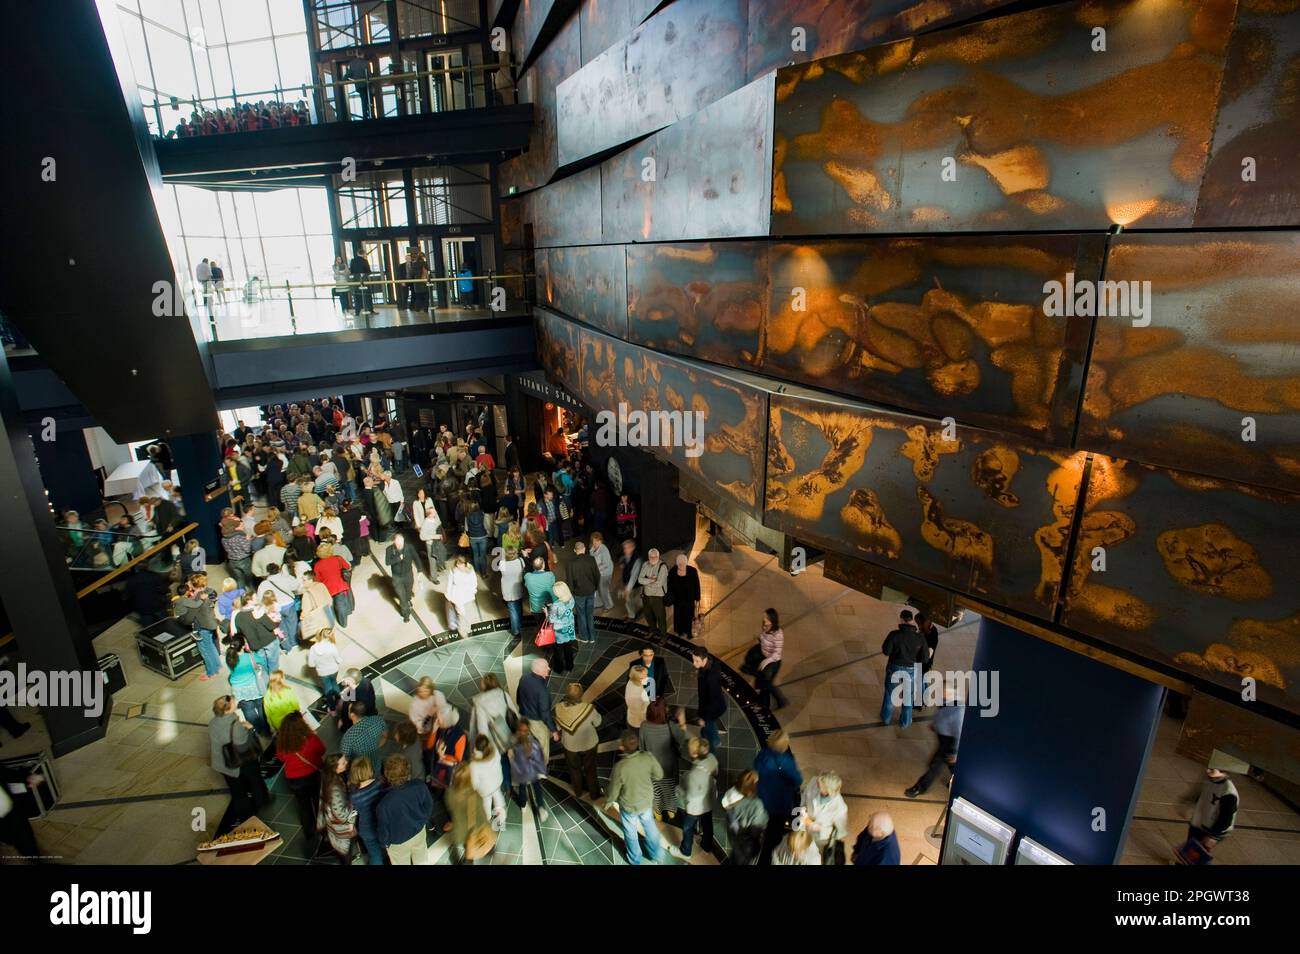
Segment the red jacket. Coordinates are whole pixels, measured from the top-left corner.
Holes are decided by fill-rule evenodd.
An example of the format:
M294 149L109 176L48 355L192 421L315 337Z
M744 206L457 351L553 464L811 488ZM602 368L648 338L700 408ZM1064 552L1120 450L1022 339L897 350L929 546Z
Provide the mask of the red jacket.
M350 589L348 585L343 579L342 574L344 569L349 569L350 565L338 555L316 561L314 571L317 581L324 584L332 597Z
M306 777L319 770L325 754L325 744L314 734L308 737L301 750L296 753L287 753L277 750L276 756L284 765L284 776L289 779Z

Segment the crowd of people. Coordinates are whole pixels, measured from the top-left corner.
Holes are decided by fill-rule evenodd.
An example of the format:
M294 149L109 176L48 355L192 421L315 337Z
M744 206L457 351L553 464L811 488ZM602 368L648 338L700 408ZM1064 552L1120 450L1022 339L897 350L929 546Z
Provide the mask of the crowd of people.
M220 526L228 576L219 593L208 585L204 553L191 553L191 575L176 596L176 613L200 634L207 680L228 668L230 692L216 699L210 731L213 767L227 779L232 798L218 835L255 813L268 797L258 764L262 738L271 738L307 833L318 833L343 863L363 854L369 864L423 863L428 857L426 829L440 798L457 859L472 862L488 855L505 824L507 796L545 820L549 811L543 786L554 743L563 751L571 789L608 813L622 830L627 860L634 864L715 851L713 811L722 808L730 836L729 864L899 863L890 817L878 813L847 855L847 810L834 772L803 779L783 732L772 735L750 769L723 780L718 757L726 708L719 662L700 641L700 579L684 552L669 564L654 547L641 554L637 506L628 494L615 495L578 447L554 456L551 469L525 481L513 439L507 436L500 467L482 436L482 417L461 434L419 428L408 438L400 424L356 420L340 403L308 401L265 409L261 430L238 426L225 437L222 473L232 496ZM391 725L377 710L374 687L357 669L342 673L336 637L354 611L350 574L365 556L383 562L391 578L397 613L409 620L417 576L444 588L449 623L467 635L480 585L495 585L508 610L512 636L522 636L525 612L540 617L532 664L512 696L490 672L462 714L427 677L413 690L408 721ZM601 715L577 681L553 698L549 677L573 672L576 644L595 642L594 611L618 608L648 624L650 637L628 669L619 757L603 792L596 773ZM326 712L342 733L335 752L308 728L281 666L282 654L303 650L319 681ZM785 643L778 610L768 608L745 664L763 700L783 701L774 684ZM669 704L675 688L657 645L670 633L691 641L697 696L692 708ZM909 619L886 641L932 646ZM397 476L414 463L426 477L409 500ZM681 826L680 843L667 848L659 822Z
M210 109L195 109L188 120L183 117L175 128L167 133L165 138L174 139L295 126L309 125L312 121L309 108L305 100L299 99L296 103L290 104L276 100L237 104L229 107Z

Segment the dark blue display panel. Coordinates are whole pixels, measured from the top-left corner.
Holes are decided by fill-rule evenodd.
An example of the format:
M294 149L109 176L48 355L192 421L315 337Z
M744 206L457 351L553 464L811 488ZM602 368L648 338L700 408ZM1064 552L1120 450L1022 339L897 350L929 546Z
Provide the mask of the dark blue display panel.
M975 653L974 670L998 674L998 712L986 719L971 707L964 724L952 797L963 797L1016 829L1017 838L1028 836L1076 864L1115 864L1119 859L1162 707L1164 688L993 621L983 620ZM1099 808L1106 812L1103 831L1094 821Z

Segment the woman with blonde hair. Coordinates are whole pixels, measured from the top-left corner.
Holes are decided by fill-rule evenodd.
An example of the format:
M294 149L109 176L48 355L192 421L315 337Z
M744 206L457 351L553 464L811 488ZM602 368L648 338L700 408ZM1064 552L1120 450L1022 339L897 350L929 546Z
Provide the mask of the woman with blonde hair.
M438 690L433 679L427 675L420 678L414 691L408 711L408 717L422 740L427 739L429 733L433 730L437 713L448 705L444 694Z
M331 532L335 541L343 538L343 524L335 508L327 505L324 509L323 513L316 523L316 529L318 536L327 530Z
M711 752L708 740L698 737L690 737L684 747L688 763L682 770L678 792L679 803L684 814L680 849L669 848L671 853L684 860L690 859L696 832L700 833L700 846L704 853L711 854L714 848L713 823L713 806L716 794L717 758Z
M266 719L273 733L278 732L281 724L290 713L299 712L301 707L295 691L287 682L286 676L283 670L277 669L270 673L267 686L263 696L263 706Z
M348 770L350 802L357 814L356 821L357 833L365 848L369 865L383 866L387 854L379 837L375 812L383 790L382 784L376 776L369 757L361 756L352 760Z
M471 835L480 838L484 837L480 829L489 824L490 817L484 807L484 800L474 789L472 771L458 771L452 775L444 799L451 820L445 829L451 833L453 856L456 863L475 863L468 856L468 843Z
M567 582L556 582L552 589L554 600L546 609L547 616L555 630L554 670L558 674L567 674L573 670L576 645L575 612L575 601Z
M322 690L326 695L339 692L337 675L341 666L340 656L333 629L328 625L317 632L316 640L308 651L307 665L316 671Z
M644 721L650 701L647 685L648 677L648 671L643 665L633 665L629 671L629 676L625 691L625 698L627 710L627 724L630 729L637 730Z
M848 834L848 807L841 794L842 779L834 770L815 774L804 788L802 802L804 813L803 827L810 832L825 864L843 864L845 854L844 841Z
M475 741L474 752L468 773L474 790L480 797L484 813L490 818L493 830L500 831L505 827L506 809L503 789L506 783L502 767L503 757L487 736L479 734Z
M811 835L806 829L789 832L771 854L771 865L822 865L821 856Z

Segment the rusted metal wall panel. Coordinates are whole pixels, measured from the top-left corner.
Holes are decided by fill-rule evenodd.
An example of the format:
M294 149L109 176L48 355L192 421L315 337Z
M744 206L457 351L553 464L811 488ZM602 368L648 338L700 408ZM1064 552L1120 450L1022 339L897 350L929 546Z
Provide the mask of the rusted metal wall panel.
M1105 229L1113 223L1146 227L1190 227L1207 155L1235 0L1098 0L1027 11L777 71L772 234ZM1092 30L1105 29L1106 53L1092 52ZM952 159L955 181L944 180L944 159Z
M751 516L761 515L764 442L768 405L768 392L744 382L673 357L661 355L596 332L540 308L537 312L540 355L544 368L594 409L617 411L621 403L631 410L647 411L662 410L699 411L704 414L704 453L688 457L683 446L644 448L691 474Z
M639 21L633 22L634 13L633 4L624 0L585 0L580 10L581 30L581 65L585 66L598 56L608 50L625 37L638 25Z
M1073 434L1087 340L1091 330L1091 318L1048 318L1043 312L1043 283L1074 273L1081 281L1099 277L1103 250L1102 236L930 237L782 243L771 246L771 298L761 371L868 401L1069 446Z
M550 180L558 168L555 113L556 89L561 82L580 68L580 23L578 17L572 17L519 81L520 101L534 103L533 124L527 151L501 164L499 168L499 186L504 194L512 187L521 192L539 187Z
M774 394L768 436L765 523L790 535L882 565L903 574L980 597L1031 616L1051 620L1060 583L1070 529L1077 503L1085 453L1031 448L994 433L961 427L954 440L945 440L938 422L847 403Z
M1107 281L1150 282L1150 325L1136 328L1129 317L1100 318L1088 372L1080 445L1124 458L1300 492L1300 255L1300 232L1221 233L1123 235L1113 240L1106 267ZM1255 421L1253 440L1244 440L1246 418Z
M746 0L678 0L565 80L556 92L559 164L565 165L618 146L677 121L722 98L745 84Z
M605 243L684 240L698 238L748 237L768 234L771 179L771 152L772 76L747 85L705 109L679 121L601 164L602 208ZM644 160L653 159L653 181L645 178L650 167Z
M528 215L533 227L535 245L539 248L566 245L600 245L602 238L601 207L601 168L594 167L575 175L564 178L528 194Z
M1229 49L1212 149L1201 191L1195 224L1200 227L1300 226L1300 81L1300 4L1292 0L1241 0ZM1253 163L1248 182L1245 161Z
M568 316L575 318L621 338L628 338L627 295L623 246L582 246L539 250L537 258L538 268L538 301Z
M1176 751L1181 755L1207 765L1215 750L1237 757L1260 769L1277 775L1293 783L1300 784L1300 730L1280 724L1266 717L1197 691L1192 697Z
M761 348L761 338L768 299L767 243L739 242L634 245L626 246L629 299L629 340L659 350L681 353L741 369L756 370Z
M950 23L958 22L1006 4L1008 0L807 0L748 0L747 78L752 79L784 65L828 57L905 37ZM795 48L796 28L803 28L799 49Z
M1062 621L1065 625L1239 691L1246 676L1257 680L1260 699L1300 713L1300 567L1294 548L1300 537L1300 497L1094 455ZM1096 546L1104 549L1105 572L1093 570Z

